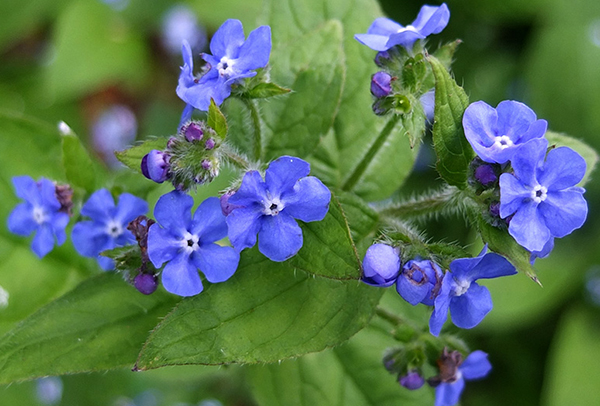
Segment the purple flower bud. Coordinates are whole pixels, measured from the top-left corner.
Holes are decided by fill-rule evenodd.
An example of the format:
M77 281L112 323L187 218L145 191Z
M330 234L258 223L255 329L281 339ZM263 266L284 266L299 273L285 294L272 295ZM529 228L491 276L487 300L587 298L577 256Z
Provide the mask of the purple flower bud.
M420 388L424 385L425 381L423 377L415 370L409 372L403 376L399 376L399 383L404 387L410 390L416 390Z
M204 170L210 170L212 168L212 164L209 160L205 159L203 161L202 159L201 165Z
M367 284L374 286L381 287L391 286L396 280L400 271L400 263L399 252L391 246L384 244L374 244L368 248L363 261L363 272L362 281Z
M73 190L70 185L55 185L55 195L57 199L61 206L59 212L65 213L71 216L72 214L73 201L72 203Z
M141 169L144 176L158 183L164 182L168 177L170 156L159 150L153 150L142 158Z
M380 98L387 97L392 91L391 87L392 77L386 72L381 71L376 73L372 76L371 87L371 92L375 97Z
M134 279L134 285L137 290L141 293L145 295L149 295L156 291L158 284L158 280L157 275L144 273L139 273Z
M201 127L196 123L192 122L185 128L184 132L186 140L190 142L197 141L201 140L203 136L203 131Z
M229 203L229 198L235 194L236 192L235 190L231 190L221 196L220 200L221 208L223 215L227 216L235 209L243 207L243 206L236 205Z
M215 142L213 138L210 138L206 140L205 145L206 150L212 150L215 146Z
M170 137L167 143L167 149L172 149L175 145L177 142L177 138L175 137Z
M475 178L480 184L484 186L488 186L496 182L498 178L492 165L486 164L476 167L474 174Z
M375 64L380 67L384 67L390 61L391 57L391 56L388 51L381 51L376 54L376 56L374 60Z
M489 213L494 217L499 217L500 215L500 202L494 202L490 204L489 209Z

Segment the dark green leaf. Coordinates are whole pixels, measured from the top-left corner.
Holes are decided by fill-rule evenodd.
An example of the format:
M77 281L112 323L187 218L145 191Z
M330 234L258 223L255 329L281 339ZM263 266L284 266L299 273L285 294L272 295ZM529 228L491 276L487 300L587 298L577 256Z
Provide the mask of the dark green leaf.
M141 174L141 164L142 158L152 150L165 150L168 139L166 138L154 138L145 141L141 144L122 151L116 151L115 155L123 164Z
M598 161L598 155L596 151L588 145L582 141L571 137L565 134L552 132L550 131L545 134L550 146L554 145L558 147L565 146L574 150L582 156L585 160L587 165L585 177L578 185L582 186L586 184Z
M378 229L379 219L377 212L372 209L366 202L354 194L341 191L337 191L336 196L341 205L350 227L352 238L356 246L358 246L359 255L363 255L370 243L372 238Z
M225 117L219 108L215 103L212 98L209 107L207 121L207 125L214 130L221 139L225 139L227 135L228 131L227 122Z
M119 275L112 273L106 273L86 281L64 296L44 307L29 317L0 339L0 384L50 375L102 370L130 366L134 363L136 356L148 333L176 302L177 298L162 291L158 291L149 296L145 296L123 281Z
M292 89L285 88L278 85L274 83L260 83L249 91L247 94L247 97L260 99L261 98L267 98L281 95L289 93Z
M458 47L462 42L461 40L456 40L446 44L437 49L433 54L434 57L437 58L440 63L449 71L452 63L454 55Z
M85 148L78 137L74 133L62 134L62 159L67 181L74 187L78 187L83 189L89 194L93 193L98 187L97 173L100 169L96 162L93 162Z
M435 101L433 135L433 142L437 157L437 169L443 179L451 185L464 189L467 184L467 178L468 166L474 155L472 150L464 134L462 123L462 118L465 110L469 103L468 97L462 88L458 86L442 63L435 57L429 55L428 59L431 65L435 80Z
M235 275L225 283L213 284L199 295L182 301L152 333L139 356L137 367L141 369L150 369L168 365L193 364L217 364L271 362L325 349L345 341L366 325L382 292L357 281L339 281L312 276L300 270L295 270L286 263L277 263L270 261L256 250L243 251L240 265Z

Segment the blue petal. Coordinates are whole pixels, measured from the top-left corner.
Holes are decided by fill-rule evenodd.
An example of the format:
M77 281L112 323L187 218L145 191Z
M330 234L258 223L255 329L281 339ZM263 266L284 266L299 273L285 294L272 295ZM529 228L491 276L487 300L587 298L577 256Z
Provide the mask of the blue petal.
M101 256L97 256L97 261L99 265L103 270L108 271L113 270L115 267L115 261L112 259L107 257Z
M44 222L38 229L37 233L33 239L31 247L34 253L40 258L42 258L52 250L54 246L54 238L50 224Z
M454 383L442 383L436 387L436 393L435 406L454 406L459 402L461 394L464 389L465 383L464 379L462 377L457 379Z
M126 228L129 223L141 215L145 215L148 211L148 205L145 200L142 199L128 193L124 193L120 195L118 204L114 213L114 219L122 224Z
M388 49L396 45L400 45L407 48L412 46L416 40L425 38L426 36L422 34L409 29L404 29L403 31L396 33L392 34L389 38L386 44L387 49Z
M569 234L583 225L586 219L588 210L587 203L579 189L571 190L566 190L558 192L549 192L546 199L538 206L539 210L545 221L545 223L553 237L561 238Z
M307 176L310 171L310 164L307 162L301 159L289 156L283 156L270 163L265 174L265 182L270 192L273 197L278 197L287 192L291 192L299 179Z
M500 214L501 218L505 218L517 211L524 205L530 203L531 188L526 186L511 174L507 173L503 173L500 177Z
M498 118L496 110L483 101L477 101L468 106L464 113L462 122L466 138L478 156L486 162L494 163L496 160L494 156L494 151L490 149L494 142L494 138L498 135L496 130Z
M41 206L42 204L40 192L37 183L29 176L17 176L12 178L12 182L15 188L16 195L20 198L34 205Z
M261 26L251 32L246 41L240 48L238 59L235 64L235 69L242 71L252 70L264 67L268 64L271 50L271 30L269 26Z
M207 244L215 242L227 236L227 232L228 230L225 216L223 215L219 198L215 197L210 197L200 204L195 212L190 231L193 234L199 236L201 244Z
M157 222L171 233L178 236L183 236L187 230L191 222L191 210L194 202L192 197L184 193L175 190L160 197L154 209L154 215Z
M511 163L516 177L524 184L533 187L538 184L537 177L538 170L543 164L548 144L548 140L541 138L534 139L520 146L515 152L512 158Z
M170 261L177 256L182 247L181 244L181 240L173 236L169 231L162 228L157 224L153 224L148 231L148 238L147 242L148 246L148 255L150 260L156 268L160 268L164 262Z
M460 366L459 369L463 376L465 380L474 380L483 378L488 375L492 368L491 364L488 359L488 354L482 351L478 350L472 352L464 361Z
M81 215L89 217L96 221L103 222L107 221L107 219L111 218L115 208L113 197L107 189L100 189L92 194L85 204L82 206Z
M261 176L258 171L249 171L243 176L242 183L239 189L234 195L229 198L229 202L235 205L249 207L256 204L260 205L261 209L264 205L267 198L267 192L266 185L263 181Z
M391 34L395 33L399 30L404 28L403 26L388 18L382 17L375 19L367 31L367 34L371 34L389 37Z
M274 216L264 216L261 220L261 229L258 236L259 240L258 246L260 252L273 261L278 262L284 261L295 255L301 249L303 242L302 230L291 216L286 215L284 211Z
M455 279L459 280L463 280L471 282L478 279L487 278L494 278L516 274L517 272L513 265L503 257L494 253L489 253L480 257L472 258L463 258L451 261L450 268Z
M284 209L287 214L297 219L307 222L323 220L328 211L331 197L331 193L327 187L316 177L309 176L301 179L297 182L294 188L293 193L289 194L282 194L281 199L285 206Z
M65 229L68 224L70 220L70 216L68 214L60 212L55 212L50 221L52 228L54 234L56 238L57 245L62 245L66 240L66 234Z
M245 37L242 24L239 20L229 19L223 23L219 29L215 33L212 39L211 38L210 49L212 54L219 59L225 56L229 57L230 59L234 59L238 57L239 48L243 45Z
M440 291L434 302L434 310L429 321L429 328L431 334L437 337L441 331L444 324L447 319L450 302L451 298L450 295L452 287L453 278L451 274L446 273L443 279Z
M111 245L114 245L110 236L106 232L104 226L100 223L89 221L82 221L74 225L72 232L72 241L76 250L80 255L88 257L96 257L101 252L107 249L112 248Z
M372 49L378 51L385 51L392 47L390 46L386 46L389 38L386 34L386 36L370 34L357 34L353 37L360 43L367 46Z
M554 238L551 238L545 245L543 249L540 251L535 251L531 252L530 261L530 262L533 266L534 261L538 258L544 258L548 256L550 254L554 247Z
M509 225L509 234L514 237L519 244L530 251L541 251L545 245L552 236L540 211L537 204L532 201L522 205L512 218ZM550 211L547 215L551 216Z
M226 78L219 76L214 68L201 78L199 82L190 87L181 89L178 88L177 94L181 99L195 108L202 111L208 111L211 99L213 99L217 105L221 105L226 98L231 94L231 85L226 83Z
M421 283L416 282L406 274L404 272L397 278L397 284L396 289L400 296L409 303L414 306L419 303L426 298L429 293L431 289L431 285L429 282Z
M178 130L182 130L181 129L185 124L191 120L194 109L194 106L188 103L186 103L186 105L183 111L181 116L180 121L178 128Z
M263 213L255 208L250 207L248 208L238 208L233 210L226 218L226 222L228 226L228 235L232 244L238 252L246 248L252 247L256 244L257 238L257 234L261 227L262 218L264 217ZM230 200L235 197L235 194Z
M224 246L220 246L216 244L207 244L201 246L197 251L193 253L191 257L194 264L205 275L207 280L212 283L217 283L227 281L235 272L239 262L239 255L232 247Z
M57 211L62 207L56 196L56 188L55 184L51 181L45 178L41 178L38 184L39 189L41 198L41 203L43 206L51 211Z
M203 289L201 279L196 268L191 261L190 256L181 252L166 265L162 273L162 281L163 285L168 292L184 297L198 295Z
M481 322L486 315L492 310L493 306L489 290L485 287L473 282L465 294L458 296L452 297L449 305L452 322L457 326L461 328L469 329L474 327Z
M373 286L384 287L390 286L395 282L400 270L400 262L399 253L391 246L384 244L374 244L369 247L362 262L363 270L363 274L362 281Z
M35 221L32 214L33 208L30 203L19 203L10 214L8 220L8 228L10 232L22 236L28 236L39 227Z
M550 151L547 156L543 170L541 170L538 179L541 185L546 186L549 191L555 191L564 189L578 184L584 177L586 169L586 162L577 152L567 147L560 147Z
M426 36L439 33L446 27L449 21L450 15L449 9L445 3L444 3L438 7L425 5L421 8L419 13L412 25L423 35Z
M498 116L497 135L506 135L515 143L519 142L522 135L526 134L531 124L535 122L537 118L533 110L524 104L516 101L509 100L499 103L496 109ZM545 132L540 134L537 137L542 137Z

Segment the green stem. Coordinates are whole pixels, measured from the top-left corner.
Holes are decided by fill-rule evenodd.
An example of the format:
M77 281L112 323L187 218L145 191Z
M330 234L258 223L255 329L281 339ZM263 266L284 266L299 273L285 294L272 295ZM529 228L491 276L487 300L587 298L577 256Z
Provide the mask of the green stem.
M398 326L407 323L403 319L396 315L379 306L378 305L375 309L375 314L381 318L385 320L394 326Z
M244 172L250 170L251 166L252 166L250 162L244 155L240 154L226 144L224 143L220 148L223 155L227 161Z
M400 119L400 115L394 115L382 130L377 138L371 147L342 186L342 190L348 191L353 189L364 174L368 166L371 162L373 158L379 151L385 143L393 129Z
M257 162L261 160L262 150L262 141L261 122L260 117L258 113L258 109L254 101L248 98L242 97L241 99L249 110L250 112L254 130L254 158Z
M462 204L459 198L461 194L460 190L454 187L449 187L406 201L387 205L379 209L378 211L382 217L409 218L421 217L443 212L456 212L461 208Z

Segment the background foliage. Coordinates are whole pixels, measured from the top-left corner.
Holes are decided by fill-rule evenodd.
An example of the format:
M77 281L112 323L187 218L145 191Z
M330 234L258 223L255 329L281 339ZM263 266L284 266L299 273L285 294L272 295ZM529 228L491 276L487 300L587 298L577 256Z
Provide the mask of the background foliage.
M64 120L93 148L92 126L107 108L118 103L132 108L138 123L137 139L173 133L183 104L174 93L181 60L160 46L160 29L163 15L175 2L131 0L121 11L96 0L5 0L0 5L0 217L3 222L16 202L9 177L20 174L60 178L61 143L54 124ZM495 370L485 381L470 383L463 397L463 405L592 405L598 400L600 373L600 310L587 286L592 285L599 262L600 227L600 185L593 173L586 196L591 208L587 224L568 239L559 241L550 259L537 262L543 290L522 275L490 282L495 308L477 330L460 332L473 348L488 352ZM462 38L453 67L457 82L463 85L471 101L484 100L493 106L505 98L524 101L557 132L567 132L600 150L600 4L594 0L530 0L450 0L450 26L430 40L433 44ZM211 397L227 405L281 404L382 405L433 403L422 394L403 392L379 364L382 349L389 345L381 327L374 323L342 347L269 366L179 367L133 374L126 368L105 373L65 376L62 404L110 405L195 404ZM4 226L0 228L0 285L10 293L9 306L0 307L0 334L4 334L19 321L97 272L95 262L76 255L70 241L39 262L29 250L27 241L9 234ZM376 66L365 66L361 72L344 72L338 58L354 58L353 52L372 52L354 45L352 34L365 31L376 10L361 10L362 2L331 1L324 12L328 18L340 18L353 32L340 32L340 26L327 26L327 58L312 62L310 58L315 41L305 41L307 49L302 55L288 55L290 62L334 64L331 73L368 77ZM317 150L312 165L341 188L349 183L344 177L354 169L356 151L360 151L361 120L373 120L369 111L340 110L345 116L324 141L339 146L336 157ZM260 18L271 25L285 24L286 13L297 13L288 2L273 2L278 6L264 11L261 0L197 0L186 2L211 33L227 18L240 18L249 32ZM121 301L105 334L121 333L119 319L153 311L162 318L161 305L170 308L169 298L159 296L146 300L113 292ZM428 234L470 244L474 235L461 220L428 223ZM35 381L0 387L3 405L36 405ZM437 179L425 146L403 194L408 194ZM419 11L421 1L381 1L382 10L398 22L408 24ZM110 180L116 185L128 185L154 201L169 188L152 189L141 178L122 174ZM319 78L334 90L321 101L332 116L341 90L335 75ZM312 12L297 20L298 36L319 25L324 17ZM355 89L369 84L347 81L339 103L352 106ZM385 197L403 181L398 179L388 192L357 187L358 194L374 199ZM134 363L136 352L124 347L113 350L125 366ZM305 79L299 69L289 81L304 86L320 86ZM113 282L103 275L89 291L102 297L99 286ZM275 144L265 155L274 156L289 146ZM385 294L384 303L402 307L396 296ZM77 322L69 315L57 329L74 327ZM142 335L150 327L141 324L126 336ZM293 143L294 131L308 131L303 128L290 128L286 139ZM316 133L327 125L317 121L308 130ZM367 168L367 178L376 178L377 167ZM227 186L227 179L221 179L214 190ZM0 353L0 371L8 354ZM406 305L416 319L424 316ZM402 162L408 166L415 157L407 156ZM34 341L34 331L21 331ZM72 331L74 340L85 332ZM276 102L267 110L278 112ZM378 161L387 164L390 159L384 156ZM409 155L407 147L396 153ZM116 298L97 297L105 302ZM102 169L99 177L110 176Z

